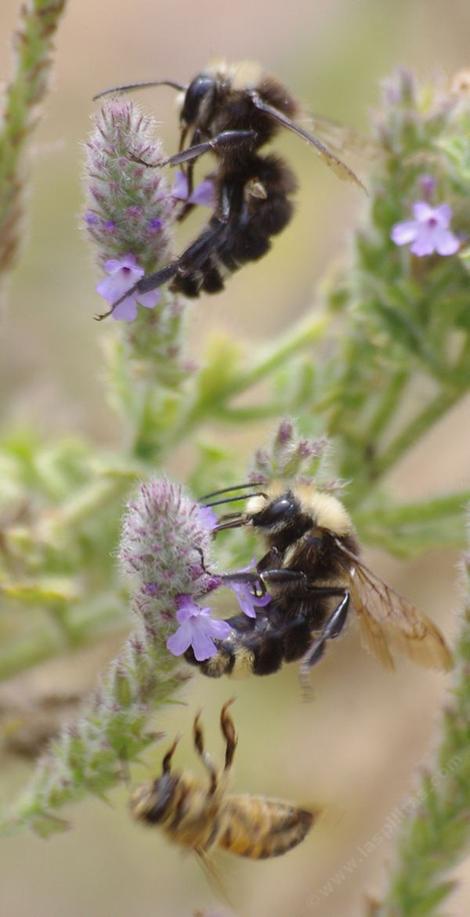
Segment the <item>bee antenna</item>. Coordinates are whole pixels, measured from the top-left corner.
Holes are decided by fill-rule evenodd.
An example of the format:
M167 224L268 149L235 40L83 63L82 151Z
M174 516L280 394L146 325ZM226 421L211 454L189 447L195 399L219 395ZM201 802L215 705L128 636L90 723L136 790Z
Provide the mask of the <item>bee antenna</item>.
M252 488L255 487L260 486L265 482L261 481L255 481L253 482L245 483L238 485L232 485L232 486L216 490L205 495L200 498L200 502L204 501L213 497L234 491Z
M257 491L246 496L244 495L225 498L220 500L210 502L204 504L204 506L211 507L217 506L248 499L249 498L258 496L262 496L266 499L268 499L267 494L261 491Z
M168 80L164 80L160 81L146 81L111 87L100 92L93 96L93 102L107 95L114 93L126 93L138 89L162 86L168 86L178 91L186 91L187 87L174 81Z

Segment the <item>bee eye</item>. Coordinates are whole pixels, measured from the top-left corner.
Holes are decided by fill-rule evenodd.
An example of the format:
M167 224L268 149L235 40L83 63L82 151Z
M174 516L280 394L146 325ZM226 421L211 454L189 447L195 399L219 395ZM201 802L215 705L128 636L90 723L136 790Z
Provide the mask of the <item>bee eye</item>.
M272 526L276 526L282 523L287 523L290 519L292 515L297 509L297 502L292 494L285 494L280 497L270 502L264 509L257 513L253 514L252 520L254 525L268 528Z
M216 84L214 79L211 75L205 74L200 74L190 84L186 92L181 113L181 120L190 125L195 123L198 118L203 100L211 98L215 91Z

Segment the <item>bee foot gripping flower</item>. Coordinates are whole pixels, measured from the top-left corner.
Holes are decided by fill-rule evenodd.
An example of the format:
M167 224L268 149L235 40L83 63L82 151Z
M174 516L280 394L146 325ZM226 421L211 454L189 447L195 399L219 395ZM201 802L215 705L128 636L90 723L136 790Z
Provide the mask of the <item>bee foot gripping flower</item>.
M104 264L104 268L108 276L97 285L96 290L111 305L123 295L127 290L131 291L134 285L144 274L144 269L139 266L134 255L129 254L120 258L108 259ZM112 318L116 320L133 321L137 315L137 305L139 304L147 308L154 308L160 298L160 290L145 293L131 292L129 296L121 301L112 313Z
M172 196L176 199L191 204L208 207L212 209L215 205L215 195L214 182L209 178L204 179L194 190L190 195L189 190L188 180L186 176L182 171L177 171L172 188Z
M236 579L230 580L228 577L223 584L227 586L234 592L241 610L247 617L256 618L256 607L263 607L270 603L272 599L271 595L267 593L261 596L256 595L253 591L252 584L248 582L238 581ZM254 559L250 565L236 572L242 574L246 572L250 572L255 569L256 563Z

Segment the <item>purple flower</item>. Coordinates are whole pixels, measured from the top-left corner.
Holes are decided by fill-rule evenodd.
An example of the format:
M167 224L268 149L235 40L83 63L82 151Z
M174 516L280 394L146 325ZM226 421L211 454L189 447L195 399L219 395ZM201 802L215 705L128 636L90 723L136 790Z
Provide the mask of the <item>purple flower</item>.
M215 198L214 193L214 185L212 180L208 178L204 179L194 190L188 198L188 183L186 175L181 171L176 173L171 193L174 198L197 205L213 207Z
M423 196L426 201L430 202L436 189L436 181L434 177L430 174L423 174L420 178L419 183Z
M124 294L127 289L131 289L134 285L145 273L143 269L138 264L134 255L131 254L107 260L104 265L105 270L109 276L101 281L96 288L97 292L108 302L112 304ZM122 301L113 311L112 316L115 320L132 321L137 317L137 303L147 308L154 308L160 297L160 290L147 292L142 294L136 291Z
M189 595L184 595L177 598L179 608L176 615L179 626L176 632L169 637L166 644L169 651L176 656L180 656L192 645L196 661L203 661L212 657L218 651L213 639L221 640L227 637L231 632L231 627L226 621L214 619L210 616L210 608L201 608L195 602L193 597Z
M198 520L201 526L208 531L212 532L218 523L218 519L215 513L211 507L202 505L198 505Z
M452 215L451 207L445 203L435 207L424 201L418 201L413 204L413 210L414 220L400 222L394 225L391 232L391 239L398 246L411 244L410 250L413 254L419 257L430 255L434 253L444 256L455 254L459 250L460 243L457 237L449 228Z
M266 606L270 602L272 597L267 593L260 597L256 596L253 592L252 585L253 584L227 580L223 584L229 587L235 594L241 610L244 614L251 618L256 618L256 606L261 607ZM236 572L242 573L251 572L255 567L255 561L252 561L250 565Z

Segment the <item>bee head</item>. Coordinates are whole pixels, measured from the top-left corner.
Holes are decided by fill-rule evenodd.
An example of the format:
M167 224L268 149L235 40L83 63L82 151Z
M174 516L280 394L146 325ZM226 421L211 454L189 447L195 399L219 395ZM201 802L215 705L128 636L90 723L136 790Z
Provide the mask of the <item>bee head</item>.
M183 126L189 127L193 126L204 127L208 124L212 116L217 90L217 79L215 75L203 72L196 76L189 85L185 93L180 116L180 120Z
M177 775L173 775L165 771L160 777L151 782L138 787L133 794L130 801L131 812L134 818L152 824L157 824L164 820L173 799L179 779Z
M263 496L254 497L248 501L246 513L246 522L261 530L266 534L275 534L292 525L298 518L301 513L301 503L290 489L270 499Z

